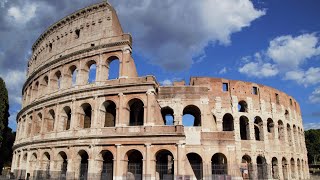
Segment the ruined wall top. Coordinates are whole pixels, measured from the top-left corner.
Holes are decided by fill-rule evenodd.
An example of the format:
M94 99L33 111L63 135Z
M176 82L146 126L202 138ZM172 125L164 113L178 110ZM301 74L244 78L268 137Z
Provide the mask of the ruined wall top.
M113 7L108 2L100 2L102 3L95 4L79 10L61 19L52 25L43 32L32 46L32 55L28 63L28 71L27 75L28 77L33 74L33 72L37 70L44 65L52 61L63 57L64 56L74 53L78 51L90 48L96 48L99 46L113 43L115 46L121 44L127 44L131 47L132 42L130 34L124 34L116 13Z

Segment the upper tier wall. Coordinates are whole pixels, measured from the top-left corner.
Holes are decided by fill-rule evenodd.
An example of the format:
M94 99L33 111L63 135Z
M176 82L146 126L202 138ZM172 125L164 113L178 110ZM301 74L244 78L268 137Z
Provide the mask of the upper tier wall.
M209 96L209 99L215 101L215 97L221 97L221 108L226 109L231 109L233 102L233 96L237 97L238 101L237 103L243 100L247 102L250 97L252 100L252 107L249 108L258 112L262 110L268 112L272 112L274 109L278 112L282 112L282 106L286 110L293 112L295 111L298 115L301 115L300 107L296 100L292 97L283 92L268 86L263 85L254 83L235 80L230 80L221 78L199 77L192 77L190 80L190 86L185 86L183 82L174 83L174 87L166 87L162 88L159 94L159 99L174 98L181 98L185 97L189 99L194 97L198 98ZM198 87L206 87L209 89L206 90L197 88ZM184 90L180 89L185 87L191 87ZM224 90L224 85L229 86ZM254 88L257 91L254 94Z
M89 47L109 43L121 41L124 38L115 38L118 36L122 36L123 32L115 11L108 3L104 2L102 3L96 4L77 11L65 17L49 27L37 40L32 47L32 52L33 52L28 64L28 77L32 75L35 71L44 65L58 58Z

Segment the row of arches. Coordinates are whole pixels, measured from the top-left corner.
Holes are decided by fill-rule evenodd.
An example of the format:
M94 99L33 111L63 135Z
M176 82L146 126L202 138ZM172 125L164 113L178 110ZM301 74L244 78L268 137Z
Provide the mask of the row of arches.
M32 153L28 162L28 153L25 153L22 158L20 154L17 156L16 169L20 171L18 174L18 178L24 178L25 169L29 166L28 172L31 177L35 177L37 179L51 179L53 178L66 179L69 172L74 172L73 176L76 179L88 179L90 162L95 164L95 174L92 174L92 169L90 176L96 179L113 179L114 175L115 164L114 164L116 156L109 150L103 150L94 158L89 156L88 152L84 150L81 150L76 153L76 157L71 157L63 151L58 152L54 157L50 156L49 152L44 152L39 158L37 153ZM123 167L124 176L128 178L141 179L145 173L144 170L144 163L145 161L142 152L136 149L131 149L124 154L123 161L124 162ZM175 175L174 161L175 159L171 151L165 149L161 149L154 154L155 166L154 168L156 179L174 179ZM222 153L215 153L211 158L211 175L228 175L228 164L226 156ZM190 166L194 174L197 179L202 179L204 174L203 168L204 164L201 156L196 153L193 152L186 154L186 161ZM88 160L96 158L95 162ZM73 164L69 165L71 158Z
M116 79L119 77L120 67L120 59L116 56L112 56L106 59L105 64L98 64L98 61L94 60L87 60L82 66L78 63L73 63L62 68L64 70L56 70L49 74L51 75L46 75L36 80L26 88L23 95L25 103L29 103L35 99L50 93L58 90L63 89L71 88L78 85L82 85L94 83L97 81L104 81L110 79ZM106 70L101 70L102 67Z
M291 146L293 146L293 141L297 149L298 148L304 148L304 136L303 129L293 124L292 129L289 123L285 126L283 122L280 119L277 123L277 128L276 130L274 121L270 118L267 119L267 123L265 127L262 119L258 116L254 117L253 124L254 137L251 137L250 129L250 125L251 121L245 116L240 116L239 120L240 140L249 140L253 139L257 141L264 141L264 133L267 132L267 139L274 139L278 138L282 142L287 142ZM233 117L230 113L226 113L223 117L222 127L223 131L234 131L234 121ZM276 137L276 131L277 129L278 137ZM268 128L265 132L264 128Z
M66 106L61 109L59 113L59 118L55 113L54 109L50 109L50 110L46 112L46 116L44 116L39 111L35 118L31 115L28 120L20 120L18 124L18 137L23 137L25 134L27 138L31 135L38 135L42 132L52 132L56 127L56 131L60 131L69 130L73 124L72 120L75 120L73 127L82 129L91 128L93 124L94 113L93 108L90 103L82 103L79 108L78 112L72 112L72 108L70 106ZM115 102L107 100L100 106L98 114L99 120L102 127L115 127L117 115L117 108ZM144 105L143 101L137 98L134 98L128 101L129 121L128 126L139 126L144 124ZM74 119L73 116L77 116ZM56 126L55 123L59 123Z
M272 157L271 161L269 166L266 160L263 156L259 156L256 158L256 162L253 162L250 156L245 154L242 158L241 163L242 163L241 167L242 177L245 179L268 179L269 173L271 173L270 176L274 179L301 179L306 178L305 166L307 166L307 162L302 159L297 158L297 160L296 161L293 157L289 160L286 159L286 157L282 157L279 161L277 157ZM254 168L253 164L256 164L256 170L255 172L253 168Z

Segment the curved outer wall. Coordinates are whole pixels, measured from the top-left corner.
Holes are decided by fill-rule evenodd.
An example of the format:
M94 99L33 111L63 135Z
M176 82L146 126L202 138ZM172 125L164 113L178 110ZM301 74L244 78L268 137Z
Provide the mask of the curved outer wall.
M273 88L254 83L207 77L191 77L189 86L177 81L171 86L160 86L154 76L138 77L134 62L131 56L131 35L123 33L115 11L108 3L99 3L80 10L62 19L47 29L33 45L33 53L28 65L28 75L22 91L23 95L23 106L17 117L17 133L14 149L12 169L16 177L23 178L29 176L44 179L62 178L77 179L88 177L95 179L127 179L133 176L137 179L191 178L196 179L226 177L260 179L309 179L304 133L299 105L294 98ZM116 79L109 78L112 62L118 62ZM195 120L186 127L186 115L193 116Z

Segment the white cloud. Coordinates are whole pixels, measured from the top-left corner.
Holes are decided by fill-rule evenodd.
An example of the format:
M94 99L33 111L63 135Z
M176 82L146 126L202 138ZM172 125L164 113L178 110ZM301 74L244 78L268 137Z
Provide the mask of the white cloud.
M8 71L7 74L1 74L0 72L0 75L4 80L5 81L9 96L9 102L10 104L15 103L21 104L21 92L22 86L25 80L26 74L24 71L12 70L13 71Z
M221 1L215 0L189 1L181 0L165 0L159 1L149 0L119 1L111 0L119 16L125 31L132 33L134 41L134 45L138 52L142 53L151 63L156 64L166 69L175 71L187 69L194 63L200 61L195 57L204 57L204 48L211 42L227 45L231 42L230 38L231 34L241 31L244 28L250 26L251 22L265 14L264 10L256 10L250 0L227 0Z
M304 126L304 130L315 129L320 129L320 123L304 123L303 128Z
M318 36L317 38L315 34L302 34L302 35L295 37L290 36L292 35L281 36L276 38L271 41L270 42L267 52L268 57L270 57L279 67L287 69L294 69L296 68L308 59L314 56L316 56L320 54L320 49L319 44L317 47L317 45L319 41Z
M284 76L283 80L291 80L295 81L299 84L306 86L315 84L320 83L320 68L316 67L311 67L307 70L302 69L301 67L303 63L312 58L319 56L320 53L319 39L314 32L309 34L303 34L299 36L294 37L290 35L282 36L276 38L270 41L269 46L266 50L261 50L260 52L256 52L253 56L246 56L241 59L243 64L238 70L241 73L251 76L263 78L275 76L275 75L280 74Z
M247 74L245 75L261 78L276 76L278 73L279 72L276 66L269 63L249 62L251 63L248 63L238 69L240 73Z
M162 81L159 83L163 86L172 86L173 84L173 82L171 80L167 79Z
M320 83L320 68L318 68L310 67L307 71L299 70L293 71L289 71L285 73L285 75L284 79L287 80L291 80L295 81L299 84L301 84L305 86L312 85L314 85Z
M219 72L219 74L225 74L227 72L227 68L226 67L222 68Z
M319 87L315 89L309 97L309 101L312 103L320 103L320 87Z
M30 20L35 17L35 13L37 8L37 5L33 3L31 4L27 4L24 6L23 7L13 6L8 9L8 16L10 17L18 23L21 24L27 23Z

